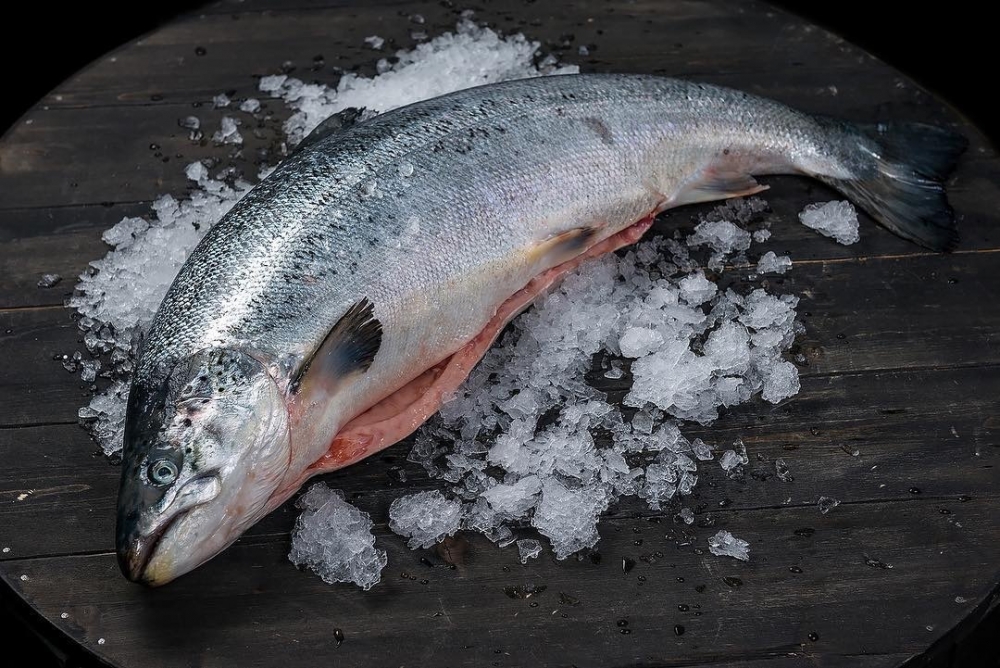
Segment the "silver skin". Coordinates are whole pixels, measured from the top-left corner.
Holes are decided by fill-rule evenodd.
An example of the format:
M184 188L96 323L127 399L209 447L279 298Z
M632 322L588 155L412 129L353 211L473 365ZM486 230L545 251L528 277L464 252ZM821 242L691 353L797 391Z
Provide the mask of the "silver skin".
M128 578L157 586L205 562L292 494L346 422L462 347L481 331L502 303L541 272L568 259L545 242L579 227L596 229L589 243L598 243L648 215L674 206L754 191L749 174L800 173L836 181L868 169L857 138L775 102L728 89L656 77L632 75L573 75L510 82L466 90L395 110L318 141L290 157L240 201L206 236L179 273L158 311L140 352L128 409L117 537L120 565ZM382 345L368 371L305 397L291 397L289 382L348 308L367 297L383 327Z

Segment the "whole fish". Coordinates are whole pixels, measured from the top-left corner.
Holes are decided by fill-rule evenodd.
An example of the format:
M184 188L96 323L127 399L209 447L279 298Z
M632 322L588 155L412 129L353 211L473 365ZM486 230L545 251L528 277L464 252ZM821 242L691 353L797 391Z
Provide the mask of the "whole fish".
M311 476L349 465L404 438L428 418L467 375L506 323L559 277L586 259L637 241L657 214L671 207L755 193L765 189L752 175L801 173L840 190L893 232L933 250L951 249L958 238L942 185L966 142L952 131L920 124L856 125L801 113L776 102L726 88L658 77L634 75L569 75L509 82L459 91L358 122L356 113L341 114L325 123L210 230L183 267L161 304L141 347L128 402L117 524L118 563L128 578L151 585L164 584L214 556L290 496Z

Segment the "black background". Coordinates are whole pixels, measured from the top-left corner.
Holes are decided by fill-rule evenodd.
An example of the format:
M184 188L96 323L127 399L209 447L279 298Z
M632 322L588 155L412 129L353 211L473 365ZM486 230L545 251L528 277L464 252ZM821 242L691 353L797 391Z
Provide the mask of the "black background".
M849 0L777 0L773 3L827 28L876 55L946 101L986 133L997 147L1000 143L1000 114L997 110L997 44L996 29L984 2L897 3ZM3 22L6 35L0 41L3 69L0 99L0 130L6 130L43 95L102 54L201 4L188 1L167 0L153 3L132 3L125 13L84 1L57 8L47 3L20 3L14 16L8 7ZM6 656L14 657L13 648L24 648L29 654L17 664L43 668L59 665L47 655L44 645L32 638L23 619L31 614L0 585L0 636L19 639L3 648ZM1000 667L1000 616L994 614L956 654L946 652L932 660L932 666Z

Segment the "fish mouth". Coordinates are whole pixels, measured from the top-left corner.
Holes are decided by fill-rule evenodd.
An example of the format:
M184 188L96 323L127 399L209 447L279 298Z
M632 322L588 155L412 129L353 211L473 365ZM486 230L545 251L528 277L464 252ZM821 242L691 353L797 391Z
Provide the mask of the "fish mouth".
M220 477L217 472L209 472L189 481L174 498L174 502L161 511L162 521L145 522L134 516L126 519L119 531L117 550L118 563L121 571L128 580L149 586L158 586L170 581L176 576L172 561L161 555L155 568L150 568L166 535L193 511L209 502L218 496L220 486ZM150 530L144 526L153 525Z
M151 560L164 535L176 524L190 513L192 509L188 509L179 513L174 514L168 521L164 522L151 534L147 536L139 535L137 528L130 532L130 537L124 545L120 546L117 553L119 566L122 573L130 581L149 586L154 586L165 583L156 579L147 569Z

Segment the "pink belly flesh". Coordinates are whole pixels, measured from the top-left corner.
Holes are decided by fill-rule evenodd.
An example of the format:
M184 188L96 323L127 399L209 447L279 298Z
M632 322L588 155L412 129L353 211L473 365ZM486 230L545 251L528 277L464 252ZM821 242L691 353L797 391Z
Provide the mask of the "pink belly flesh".
M301 479L301 483L314 475L339 469L358 461L401 440L412 433L438 410L444 402L462 383L511 319L531 304L534 299L567 273L573 270L586 260L634 243L639 240L652 224L654 214L596 244L575 258L543 272L503 303L484 329L460 350L346 424L333 440L327 454L310 466Z

